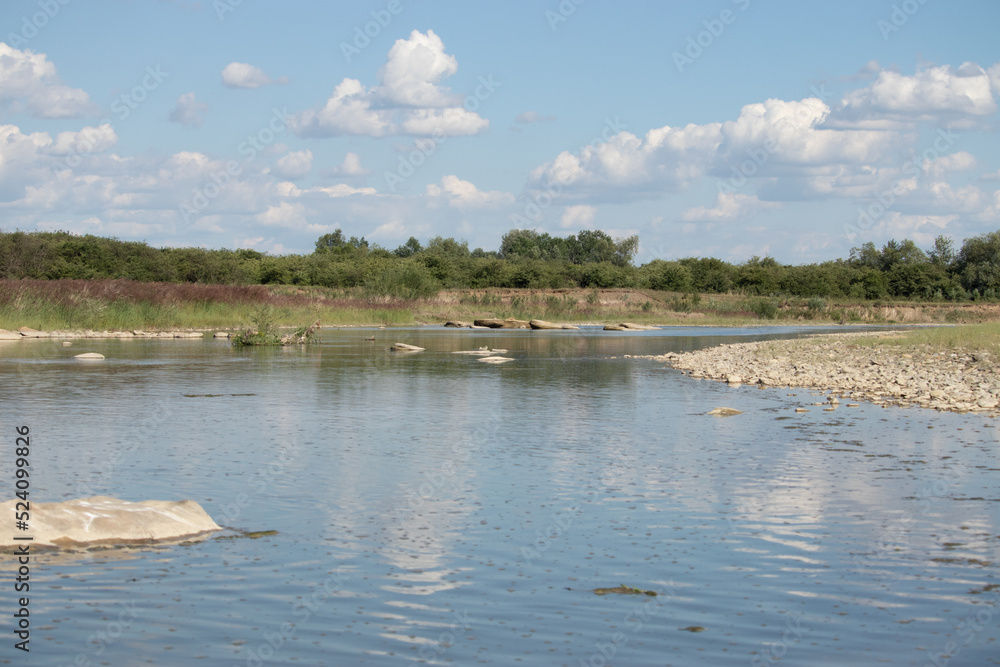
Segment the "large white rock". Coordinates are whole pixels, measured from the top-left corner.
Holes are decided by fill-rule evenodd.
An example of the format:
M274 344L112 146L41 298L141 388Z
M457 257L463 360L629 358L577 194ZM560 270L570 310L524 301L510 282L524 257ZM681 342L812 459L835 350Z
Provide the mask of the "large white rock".
M74 356L74 358L84 360L100 360L105 358L103 354L97 353L83 353Z
M29 530L23 532L20 536L33 536L33 541L14 541L13 526L0 532L0 550L9 551L17 545L25 545L67 548L85 546L142 543L186 537L221 529L195 501L155 501L131 502L104 496L97 496L63 502L45 503L30 502ZM0 503L0 516L14 518L16 500Z

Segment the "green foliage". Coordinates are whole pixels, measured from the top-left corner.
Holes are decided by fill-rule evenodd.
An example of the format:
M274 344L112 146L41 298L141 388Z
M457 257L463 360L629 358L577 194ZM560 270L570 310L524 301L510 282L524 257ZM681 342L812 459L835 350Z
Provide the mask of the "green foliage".
M671 292L729 293L765 297L938 300L942 301L993 300L1000 296L1000 230L965 240L957 253L951 239L940 235L926 253L909 240L891 240L878 249L871 241L851 249L850 258L805 265L784 265L769 257L754 257L739 266L711 257L651 261L637 268L631 262L639 246L637 236L617 241L603 231L585 230L565 238L518 228L504 234L498 251L469 250L467 242L438 236L423 244L413 236L393 252L337 230L319 237L313 254L274 256L247 249L153 248L144 243L63 232L0 232L0 279L116 279L177 284L318 286L338 289L361 288L376 298L428 298L441 288L641 288Z
M269 305L261 305L256 307L250 316L250 326L234 335L231 339L232 346L269 346L281 344L281 337L275 322L275 315L274 308Z
M779 309L777 302L772 299L764 298L749 299L743 304L746 309L754 313L761 319L773 319L777 316Z
M639 268L639 284L644 287L655 290L681 292L689 291L693 286L691 270L687 266L675 261L666 261L657 259Z

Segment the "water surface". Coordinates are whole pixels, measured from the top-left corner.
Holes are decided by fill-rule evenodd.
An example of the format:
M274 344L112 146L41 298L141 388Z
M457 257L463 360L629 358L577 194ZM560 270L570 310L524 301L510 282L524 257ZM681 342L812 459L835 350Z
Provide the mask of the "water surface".
M8 634L0 647L0 663L41 665L95 664L318 665L479 664L574 665L808 664L981 665L1000 663L998 430L988 417L869 406L822 411L822 396L805 390L738 388L688 377L652 361L622 357L693 349L722 342L799 335L801 329L681 329L638 333L596 331L325 330L319 344L296 348L233 350L225 340L78 340L68 349L53 341L21 341L0 346L0 414L4 429L1 470L11 470L14 424L28 424L32 434L32 499L52 502L96 493L128 499L194 499L226 527L280 532L257 539L218 539L36 562L32 575L32 650L27 662ZM515 361L495 367L450 352L484 346L507 349ZM659 596L594 595L591 589L625 585L659 592ZM399 355L386 350L396 340L428 348L424 353ZM738 408L745 414L724 419L704 415L716 405ZM89 363L70 358L84 351L102 352L107 360ZM5 583L0 605L13 608L13 587Z

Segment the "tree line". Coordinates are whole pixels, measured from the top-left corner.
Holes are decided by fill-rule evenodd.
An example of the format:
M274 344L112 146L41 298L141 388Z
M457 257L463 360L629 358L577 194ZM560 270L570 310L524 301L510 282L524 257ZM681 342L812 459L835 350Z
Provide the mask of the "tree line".
M340 288L363 288L371 294L411 298L430 297L442 288L640 288L664 291L863 299L994 300L1000 297L1000 230L964 240L958 249L950 238L939 236L927 251L908 240L890 241L880 248L869 242L852 249L848 258L803 265L782 264L770 257L753 257L738 265L714 258L691 257L675 260L657 259L637 267L633 261L639 242L636 236L617 241L602 231L585 230L564 238L517 228L503 236L498 250L469 249L467 242L438 236L423 243L413 237L392 251L357 237L346 238L340 230L319 237L311 254L274 256L248 249L154 248L145 243L64 232L0 232L0 277L10 279L125 279L145 282L310 285Z

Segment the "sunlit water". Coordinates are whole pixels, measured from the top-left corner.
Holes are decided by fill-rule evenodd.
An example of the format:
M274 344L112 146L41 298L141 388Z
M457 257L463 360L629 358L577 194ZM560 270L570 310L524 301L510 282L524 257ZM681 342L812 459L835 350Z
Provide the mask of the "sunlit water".
M32 500L55 501L96 493L127 499L194 499L225 527L279 533L257 539L219 539L34 562L31 587L31 654L14 651L10 623L15 596L6 558L0 600L4 618L0 662L19 665L396 665L415 661L429 664L564 665L822 664L975 665L1000 664L1000 503L998 431L989 417L869 406L793 412L823 397L805 390L738 388L688 377L651 360L623 359L624 354L657 354L731 341L797 334L792 328L741 330L683 329L636 333L595 331L326 330L320 344L297 348L234 350L223 340L126 340L17 342L0 346L1 485L11 494L15 424L31 427ZM450 352L484 345L508 349L515 361L496 367ZM623 585L656 591L659 596L595 595L591 589ZM423 346L427 352L399 355L386 349L395 340ZM744 411L728 419L704 415L716 405ZM102 362L80 362L70 357L89 350L107 355Z

